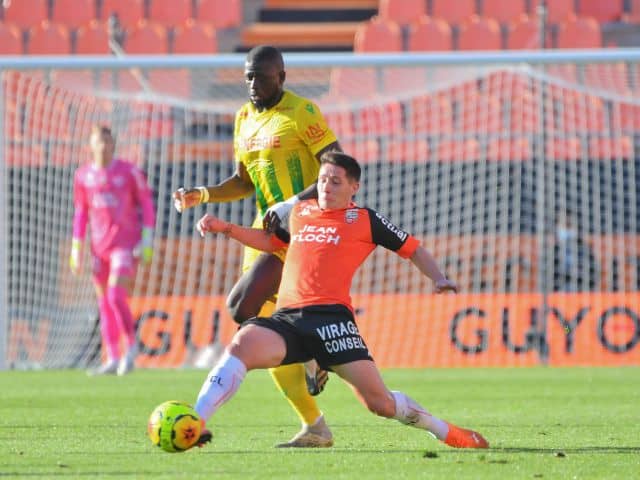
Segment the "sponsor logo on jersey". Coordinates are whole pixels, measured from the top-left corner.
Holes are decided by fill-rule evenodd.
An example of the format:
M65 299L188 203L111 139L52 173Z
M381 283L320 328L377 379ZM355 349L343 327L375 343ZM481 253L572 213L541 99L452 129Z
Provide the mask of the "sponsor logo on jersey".
M351 224L356 222L358 218L359 213L358 209L348 209L345 214L345 219L346 223Z
M316 141L320 139L325 136L326 130L321 127L319 123L315 123L308 126L308 127L305 131L305 136L311 141Z
M324 343L325 348L328 353L337 353L343 351L362 349L366 350L367 348L354 322L349 321L345 322L335 323L316 328L316 332Z
M311 115L315 114L315 111L313 105L309 103L308 102L305 106L305 108Z
M408 238L408 233L400 229L383 216L376 212L376 216L387 229L397 236L400 240L404 241Z
M312 206L307 205L298 212L298 216L307 216L311 215Z
M295 242L302 243L312 243L331 244L338 245L340 240L340 235L337 235L337 227L328 227L311 225L305 224L299 231L291 236L291 243Z
M242 148L247 151L254 151L261 150L267 148L281 148L280 136L265 136L259 137L255 137L245 138L240 139L239 142Z

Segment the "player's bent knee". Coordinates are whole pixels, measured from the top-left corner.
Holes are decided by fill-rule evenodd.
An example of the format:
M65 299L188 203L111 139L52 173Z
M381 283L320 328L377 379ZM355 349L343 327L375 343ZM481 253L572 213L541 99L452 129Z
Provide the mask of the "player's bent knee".
M376 415L387 418L392 418L395 414L395 405L393 401L385 395L375 395L375 396L364 397L365 404L369 411L370 411Z

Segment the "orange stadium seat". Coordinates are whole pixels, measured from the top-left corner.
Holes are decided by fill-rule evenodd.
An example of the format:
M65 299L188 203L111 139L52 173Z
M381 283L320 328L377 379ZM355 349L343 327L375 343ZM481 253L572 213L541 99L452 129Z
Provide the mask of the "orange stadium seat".
M584 70L584 83L589 86L606 90L612 90L618 93L625 94L630 94L631 91L628 79L628 73L626 64L622 62L614 64L595 64L587 65Z
M94 19L86 25L79 28L76 34L75 51L76 54L84 54L89 55L106 54L110 53L108 29L106 23Z
M93 19L97 18L96 4L95 0L54 0L53 5L51 18L52 22L63 24L72 29L76 29L88 23Z
M4 10L4 21L8 23L14 24L23 29L27 29L34 26L40 25L43 21L48 20L49 16L48 9L48 0L35 0L23 1L12 1L5 5Z
M190 0L149 0L149 21L156 22L166 27L171 27L175 25L184 23L189 18L193 18L192 1Z
M612 123L616 130L622 130L623 132L632 134L640 130L640 106L632 104L614 102L611 109Z
M432 0L432 9L431 14L433 17L440 18L452 24L458 24L463 22L476 13L476 4L475 0Z
M112 13L116 13L122 27L126 29L134 28L140 20L145 17L145 11L144 0L102 0L101 17L103 20L107 20Z
M216 31L209 25L189 18L184 24L176 27L174 33L172 53L179 54L210 54L218 51Z
M633 158L634 154L633 141L631 137L625 136L620 137L593 137L589 139L589 158L606 159L624 158L626 159Z
M349 99L368 99L373 96L378 92L376 71L372 68L365 68L357 69L345 67L338 67L331 70L329 81L329 97L341 97Z
M32 54L53 54L66 55L71 54L71 45L69 29L65 26L60 24L54 24L44 20L41 25L33 27L29 30L29 36L27 53Z
M477 160L480 156L480 147L478 141L472 138L465 139L461 139L439 141L437 149L437 160L442 161L454 162L459 161L472 161Z
M392 95L405 94L414 91L418 92L423 91L428 84L429 80L426 67L389 67L382 70L383 80L383 89L385 93Z
M148 73L149 82L155 93L159 93L176 97L189 98L191 94L191 87L190 83L191 79L189 71L185 69L178 69L162 70L150 70Z
M222 28L222 29L239 27L242 23L242 4L240 0L198 0L196 9L198 20L212 24L216 28Z
M427 14L426 13L426 2L423 0L379 0L379 16L384 19L394 21L402 25L414 23L415 19Z
M500 27L497 21L489 18L482 18L477 16L473 16L461 25L458 40L458 50L500 50L502 46Z
M517 19L521 15L526 13L526 4L525 0L483 0L482 5L482 16L495 19L497 21L505 24Z
M600 48L602 45L601 31L600 26L596 20L592 18L586 18L582 17L567 20L559 26L557 37L557 48Z
M22 33L19 27L15 25L0 22L0 55L19 55L23 53Z
M578 12L580 15L594 18L601 23L611 22L620 20L623 12L623 0L580 0Z
M522 16L510 24L508 28L507 39L507 49L511 50L526 49L536 49L540 48L540 32L538 19L523 14Z
M384 157L387 161L394 162L419 162L423 163L429 161L429 145L426 139L422 138L406 140L390 139L384 142Z
M629 0L629 12L623 15L623 21L630 23L640 23L640 0Z
M458 125L454 127L455 131L463 133L476 134L480 133L484 135L488 133L493 134L497 134L501 132L503 127L502 114L502 104L497 97L484 94L479 94L476 96L468 96L460 103L458 113Z
M377 141L371 138L365 139L357 138L359 139L345 139L344 141L340 138L340 143L345 153L354 156L358 161L363 163L380 161L380 148Z
M409 28L408 37L408 51L447 51L453 49L452 36L451 28L447 22L441 19L425 16L418 17L418 21L411 24Z
M128 54L163 54L168 53L168 37L166 29L160 24L144 20L138 22L135 28L128 32L125 44L125 49Z
M547 21L552 24L558 24L566 20L575 16L574 0L551 0L553 1L546 0ZM537 8L539 4L539 0L531 0L531 13L534 18L537 16Z
M413 99L410 104L408 113L409 127L409 131L413 134L425 134L429 135L446 134L451 134L453 131L453 111L451 103L445 98L438 96L421 96Z
M606 111L601 98L591 95L578 94L570 90L565 90L552 93L554 97L555 114L553 115L554 127L557 131L582 133L591 132L600 132L604 130L606 126Z
M362 22L355 31L353 51L358 52L391 52L403 50L402 41L402 33L399 26L396 22L378 17L374 17L368 21Z
M578 70L576 64L551 64L545 67L545 71L547 75L560 79L566 82L577 84L578 82Z
M548 159L561 160L578 160L582 158L582 145L580 139L576 137L564 137L562 138L548 140L546 146L546 156Z
M354 117L348 106L345 106L344 110L335 111L326 113L325 116L327 123L334 132L338 139L351 137L355 134Z
M506 139L491 137L487 145L487 159L491 161L525 161L533 158L533 148L528 138L524 137L513 139Z
M403 129L402 118L402 108L399 102L394 101L390 101L380 105L373 105L354 111L354 120L357 134L374 135L391 135L400 133Z

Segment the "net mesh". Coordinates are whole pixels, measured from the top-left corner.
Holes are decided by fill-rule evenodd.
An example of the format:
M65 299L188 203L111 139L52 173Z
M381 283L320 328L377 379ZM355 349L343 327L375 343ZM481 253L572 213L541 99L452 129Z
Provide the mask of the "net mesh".
M317 101L344 149L363 163L363 179L357 202L376 209L419 238L434 255L445 272L460 284L460 296L430 296L431 285L411 264L382 249L376 250L357 274L352 289L360 327L381 364L393 366L533 364L542 360L555 363L607 363L611 347L634 353L636 357L612 356L626 362L638 362L640 259L637 132L640 127L640 77L636 63L452 66L372 66L354 61L353 67L288 67L286 88ZM144 366L174 366L188 362L189 351L228 339L234 329L223 300L240 274L242 247L221 236L201 239L194 230L196 220L207 211L248 226L255 215L254 199L202 206L178 214L172 207L171 192L179 187L218 183L233 172L232 132L234 112L246 99L240 60L237 68L162 69L146 71L105 69L1 71L3 117L7 263L7 358L9 366L80 367L100 356L95 298L88 270L73 278L68 269L72 212L73 171L88 158L88 134L93 123L110 123L117 137L117 155L142 166L153 189L157 214L154 263L139 269L133 299ZM568 340L601 346L602 353L569 351ZM582 320L594 323L595 334L583 334Z

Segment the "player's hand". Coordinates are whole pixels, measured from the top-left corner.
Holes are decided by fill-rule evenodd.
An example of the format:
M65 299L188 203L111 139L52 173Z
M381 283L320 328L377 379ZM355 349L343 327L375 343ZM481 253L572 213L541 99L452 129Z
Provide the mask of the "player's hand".
M196 228L202 237L204 237L206 233L218 233L228 231L230 224L214 216L207 213L196 223Z
M442 293L446 291L450 291L454 292L454 293L458 291L458 287L455 282L445 278L435 282L435 287L434 289L435 293Z
M277 228L281 227L288 230L289 216L294 204L300 201L298 197L295 196L285 201L276 203L268 209L263 218L263 229L270 233L274 233Z
M69 259L69 264L72 274L76 275L80 273L81 267L82 248L81 241L77 239L72 239L71 253Z
M179 212L182 213L185 209L194 207L202 203L203 197L202 187L188 189L180 188L172 194L175 209Z
M143 264L147 265L151 263L153 256L153 229L149 227L145 227L142 229L141 240L134 248L133 253L134 257L139 258Z

